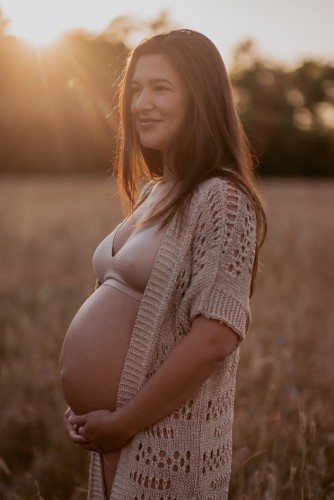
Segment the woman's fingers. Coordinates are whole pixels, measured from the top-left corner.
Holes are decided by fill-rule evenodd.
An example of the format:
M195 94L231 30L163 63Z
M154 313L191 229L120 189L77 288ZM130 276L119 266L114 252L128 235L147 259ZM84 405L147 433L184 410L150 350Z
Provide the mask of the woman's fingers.
M86 415L76 415L72 413L68 418L70 424L75 425L79 427L84 426L86 423Z
M71 429L69 433L68 434L71 440L76 443L79 444L87 444L88 442L84 437L79 434L78 433L75 429Z
M85 445L89 444L87 440L78 432L82 430L82 425L81 427L76 423L77 417L77 416L73 414L72 410L69 408L65 411L64 418L64 422L65 430L70 439L75 443L81 445Z

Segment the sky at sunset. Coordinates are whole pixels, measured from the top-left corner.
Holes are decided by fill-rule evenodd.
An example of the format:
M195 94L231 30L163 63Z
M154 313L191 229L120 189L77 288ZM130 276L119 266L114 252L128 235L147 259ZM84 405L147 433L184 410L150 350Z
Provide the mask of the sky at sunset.
M261 54L283 63L294 64L306 58L318 58L334 62L334 0L156 0L124 0L117 2L110 0L0 0L4 16L12 20L6 32L33 42L50 42L65 31L75 28L82 28L97 33L105 28L113 18L123 15L134 15L143 20L155 18L161 10L169 10L171 19L179 26L193 29L203 32L216 44L228 66L230 61L233 47L240 41L250 37L256 41Z

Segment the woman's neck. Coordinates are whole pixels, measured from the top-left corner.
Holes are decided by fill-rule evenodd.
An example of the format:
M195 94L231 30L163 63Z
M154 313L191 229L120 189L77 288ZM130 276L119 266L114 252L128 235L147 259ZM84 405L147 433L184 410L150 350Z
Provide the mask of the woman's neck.
M170 160L166 159L164 159L163 172L163 174L161 178L161 183L166 183L172 181L176 182L178 180L177 179L173 170L172 163Z

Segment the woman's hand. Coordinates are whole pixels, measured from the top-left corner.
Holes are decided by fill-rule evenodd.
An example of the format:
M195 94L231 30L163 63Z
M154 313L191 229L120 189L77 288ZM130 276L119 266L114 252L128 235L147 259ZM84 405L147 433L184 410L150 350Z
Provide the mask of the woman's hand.
M75 424L70 422L70 417L74 417L75 415L69 406L64 415L63 419L64 423L65 431L68 436L74 443L79 445L83 448L92 451L101 451L95 446L88 442L84 437L79 434L79 426Z
M68 414L66 429L70 438L76 443L87 449L98 451L104 453L118 450L124 446L128 440L132 437L122 423L117 411L113 412L109 410L96 410L83 415L76 415L70 410Z

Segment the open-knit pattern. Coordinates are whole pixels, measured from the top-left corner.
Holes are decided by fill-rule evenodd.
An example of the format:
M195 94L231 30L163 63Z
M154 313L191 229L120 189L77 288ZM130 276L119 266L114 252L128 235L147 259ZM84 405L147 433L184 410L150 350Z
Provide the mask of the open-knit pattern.
M226 179L214 178L201 183L192 198L182 233L178 234L176 217L171 221L160 249L140 306L120 382L117 406L121 406L131 399L164 360L166 356L190 330L192 320L198 315L215 319L229 326L238 334L240 341L244 338L250 322L249 295L256 243L256 221L254 209L246 194ZM238 347L222 363L218 371L177 411L134 437L122 450L110 498L116 500L227 500L232 454L232 431L235 382L239 351ZM104 496L100 457L92 452L88 499L101 500Z

